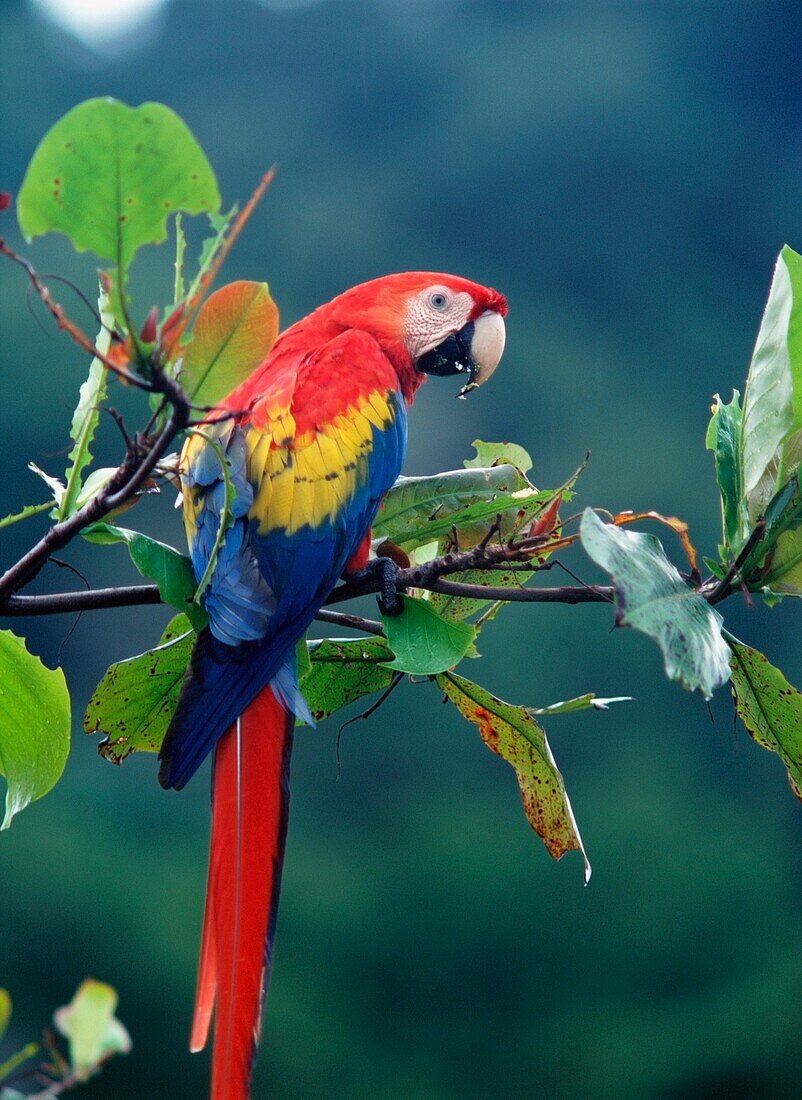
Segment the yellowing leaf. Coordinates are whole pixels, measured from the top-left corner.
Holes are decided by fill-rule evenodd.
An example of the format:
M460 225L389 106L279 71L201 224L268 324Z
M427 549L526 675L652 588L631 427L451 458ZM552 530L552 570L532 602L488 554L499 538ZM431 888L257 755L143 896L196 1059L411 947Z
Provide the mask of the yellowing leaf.
M190 341L183 354L182 381L192 401L200 405L213 405L243 381L266 357L275 341L278 329L278 311L271 297L266 283L236 281L223 287L210 296L199 312Z
M777 754L785 765L792 791L802 801L802 694L788 683L780 670L771 665L765 656L757 650L732 640L731 683L737 712L753 739L764 748Z
M510 764L516 773L527 818L554 859L559 859L571 849L581 852L585 867L585 883L590 879L591 870L563 782L544 732L526 708L504 702L476 684L451 672L437 676L437 683L447 697L467 719L475 725L488 748Z

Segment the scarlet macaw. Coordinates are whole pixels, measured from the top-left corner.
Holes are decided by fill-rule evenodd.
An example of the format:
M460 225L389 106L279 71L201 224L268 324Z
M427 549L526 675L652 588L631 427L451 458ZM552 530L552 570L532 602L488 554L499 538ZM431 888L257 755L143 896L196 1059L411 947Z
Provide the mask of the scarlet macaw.
M504 347L506 300L493 290L447 274L407 273L388 276L351 288L291 327L278 339L266 360L209 415L200 433L189 435L180 460L184 519L194 571L200 581L218 544L215 566L204 597L210 625L199 634L174 715L161 750L160 783L181 789L214 747L211 839L205 910L190 1049L203 1049L216 1005L211 1100L244 1100L247 1096L270 967L288 815L288 777L294 718L308 716L295 673L295 647L340 576L367 567L371 524L382 498L400 473L406 445L406 411L425 375L467 372L470 383L480 384L494 371ZM236 497L228 509L220 454L224 452ZM220 538L222 514L233 520Z

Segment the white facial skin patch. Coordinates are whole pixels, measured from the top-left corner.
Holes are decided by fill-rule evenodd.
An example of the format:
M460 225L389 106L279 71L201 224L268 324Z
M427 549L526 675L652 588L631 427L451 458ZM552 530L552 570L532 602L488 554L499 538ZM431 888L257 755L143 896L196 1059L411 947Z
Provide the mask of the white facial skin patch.
M446 287L434 285L410 298L405 329L405 341L411 357L415 360L436 347L451 335L457 332L467 323L474 306L472 296L466 292L454 293Z

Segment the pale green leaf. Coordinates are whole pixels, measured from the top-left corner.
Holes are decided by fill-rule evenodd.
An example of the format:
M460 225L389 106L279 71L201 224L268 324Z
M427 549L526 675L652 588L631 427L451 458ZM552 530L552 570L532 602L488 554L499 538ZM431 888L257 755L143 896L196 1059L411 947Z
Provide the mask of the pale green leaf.
M641 631L656 641L662 651L666 675L692 690L697 689L707 698L729 678L729 650L721 635L721 617L704 599L686 583L666 556L658 539L652 535L624 529L601 521L591 509L585 509L580 528L583 547L591 558L612 576L616 593L616 622Z
M763 513L774 494L796 469L802 456L802 258L786 246L778 258L768 300L762 320L750 366L744 398L741 438L743 489L749 520L752 525Z
M5 776L7 787L4 819L0 828L8 828L15 814L50 791L62 774L69 753L70 737L70 698L62 669L49 669L34 655L28 652L23 639L3 629L0 633L0 774Z
M741 438L742 411L740 407L739 392L734 390L729 404L724 404L718 394L714 395L712 415L706 438L706 447L714 453L715 470L721 501L723 535L726 546L734 555L742 543L746 533L747 520L743 495L740 442Z
M110 1054L127 1053L131 1050L131 1040L126 1030L114 1014L117 1006L118 998L115 988L107 984L90 978L83 981L76 991L70 1004L57 1009L54 1015L54 1023L59 1032L69 1040L71 1070L79 1081L86 1081L104 1058Z

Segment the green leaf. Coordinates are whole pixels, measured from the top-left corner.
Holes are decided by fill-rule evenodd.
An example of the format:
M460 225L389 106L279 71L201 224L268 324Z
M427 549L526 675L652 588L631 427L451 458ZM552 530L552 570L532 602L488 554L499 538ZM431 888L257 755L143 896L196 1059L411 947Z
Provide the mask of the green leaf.
M53 126L39 144L28 167L16 204L21 231L28 240L52 230L66 235L78 252L91 251L114 264L120 273L120 293L131 260L142 245L167 240L166 218L180 210L192 214L217 211L221 201L215 176L203 152L184 122L168 107L150 102L134 108L110 98L95 98L76 106Z
M40 1049L39 1044L31 1042L26 1045L0 1065L0 1087L4 1080L12 1075L19 1067L39 1053ZM25 1095L6 1086L0 1088L0 1100L25 1100Z
M266 283L239 281L224 286L209 297L202 307L195 322L191 339L183 352L181 380L193 403L212 406L248 377L269 353L278 332L278 313Z
M393 656L384 639L375 636L346 640L330 639L308 642L309 668L301 680L301 688L311 714L316 721L322 721L341 708L368 694L383 690L392 683L394 673L385 665Z
M0 529L10 526L33 516L49 511L53 508L52 500L40 504L25 506L21 511L7 515L0 520Z
M158 752L178 701L183 676L189 662L195 638L190 622L185 615L178 615L168 624L157 647L137 656L111 665L105 674L89 702L83 719L83 729L88 734L102 733L105 739L99 747L100 755L117 764L130 753L136 751Z
M114 1015L118 1001L116 990L110 985L90 978L83 981L76 991L70 1004L57 1009L54 1015L54 1023L59 1032L69 1039L71 1069L78 1081L86 1081L104 1058L110 1054L127 1053L131 1050L131 1041L126 1029Z
M700 595L688 586L672 563L667 558L659 540L653 535L627 530L602 522L589 507L583 514L580 530L583 547L591 558L611 575L616 589L616 624L629 626L646 634L656 642L662 651L666 675L692 690L699 689L706 699L729 678L729 650L721 635L721 618Z
M627 701L631 701L633 697L598 697L593 693L587 693L581 696L565 701L552 704L542 708L528 708L532 715L548 717L589 709L604 710L609 709L610 704Z
M373 536L379 540L388 539L407 550L431 542L451 533L456 527L463 547L478 542L499 513L504 517L503 532L508 535L535 516L553 497L553 493L537 491L517 469L509 464L494 467L459 470L428 477L400 478L386 495L373 526Z
M478 439L473 441L472 446L476 452L476 457L465 461L464 464L465 468L477 468L490 467L504 463L511 465L518 469L521 473L526 474L532 467L532 459L526 450L518 444L505 442L495 443L489 443Z
M744 399L741 439L743 489L749 520L753 524L761 516L772 497L795 471L802 456L802 258L786 245L778 258L768 299L751 361Z
M581 853L585 868L585 884L590 879L591 870L563 782L544 732L525 707L512 705L497 698L478 685L451 672L437 676L437 683L446 696L468 720L475 725L488 748L510 764L516 773L527 818L554 859L560 859L567 851L576 850Z
M73 415L70 436L74 445L68 457L68 466L65 476L66 487L59 506L59 519L63 519L77 510L83 471L91 460L91 447L100 417L100 406L106 395L108 376L106 368L98 358L93 358L87 379L80 387L78 404ZM109 296L101 289L98 300L98 307L101 319L101 327L96 340L97 349L104 355L108 352L111 341L111 332L114 322Z
M195 577L189 558L169 546L142 533L103 522L88 526L82 533L87 541L101 545L123 543L127 546L131 560L141 575L155 582L163 601L168 605L188 615L196 630L202 629L207 620L205 613L193 600L196 589Z
M399 616L383 616L383 624L388 644L395 658L384 667L416 675L432 675L453 667L466 655L475 638L475 629L468 623L443 620L431 607L427 601L410 597L403 597L404 609Z
M760 652L731 638L731 685L737 713L753 738L758 744L779 756L786 768L791 789L798 799L802 799L802 693L789 684L781 672Z
M12 1012L12 1003L11 998L7 990L0 988L0 1040L1 1040L7 1028Z
M714 397L713 411L706 438L706 447L714 453L715 471L721 499L723 538L727 547L734 555L745 538L747 520L743 498L740 443L742 426L742 411L740 407L740 396L738 390L734 390L729 404L724 404L717 393Z
M62 774L69 753L70 737L70 698L62 669L49 669L34 655L28 652L23 639L3 629L0 633L0 773L6 777L7 789L4 819L0 828L8 828L15 814L50 791Z

